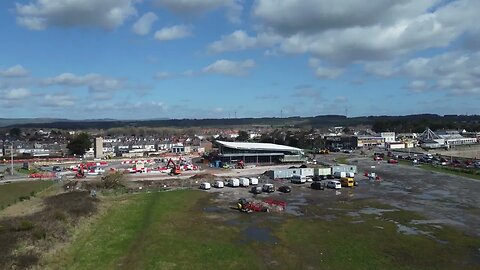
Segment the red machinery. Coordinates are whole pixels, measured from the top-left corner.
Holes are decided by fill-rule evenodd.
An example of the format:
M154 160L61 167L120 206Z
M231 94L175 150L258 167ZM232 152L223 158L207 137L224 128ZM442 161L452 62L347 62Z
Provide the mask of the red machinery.
M166 166L167 168L171 168L171 169L170 173L174 175L178 175L181 174L181 170L179 165L178 165L170 158Z
M236 164L236 168L239 169L244 169L244 161L243 160L239 160Z
M82 163L83 164L79 164L77 172L75 176L75 178L84 178L85 176L85 169L87 169L87 166Z

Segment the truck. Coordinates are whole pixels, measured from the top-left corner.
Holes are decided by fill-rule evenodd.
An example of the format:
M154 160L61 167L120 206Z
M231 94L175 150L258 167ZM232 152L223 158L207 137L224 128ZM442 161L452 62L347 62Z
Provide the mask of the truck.
M249 177L250 183L248 184L253 185L258 185L259 181L258 178L254 177L251 177L250 179Z
M244 187L248 187L250 182L251 181L247 178L243 177L239 179L239 182L240 186Z
M240 185L240 180L237 178L230 178L228 181L228 185L232 187L239 187Z

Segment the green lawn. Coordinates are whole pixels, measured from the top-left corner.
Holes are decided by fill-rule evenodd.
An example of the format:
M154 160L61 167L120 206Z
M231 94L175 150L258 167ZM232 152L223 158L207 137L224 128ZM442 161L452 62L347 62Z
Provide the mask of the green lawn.
M477 168L476 174L473 174L462 172L457 169L449 167L437 166L432 165L428 164L419 164L418 167L423 169L425 170L443 173L449 174L456 175L473 179L480 180L480 176L479 171ZM412 161L404 160L399 160L400 165L401 164L413 166Z
M18 201L20 197L30 196L32 193L36 193L52 185L53 181L29 181L27 182L18 182L0 185L0 209L4 209L3 208Z
M78 238L67 252L65 259L54 263L51 267L55 269L203 269L258 269L258 259L247 246L242 247L237 246L235 237L240 233L237 229L209 222L201 218L202 210L195 204L208 194L201 192L181 191L135 195L128 195L125 201L119 201L117 205Z
M472 263L472 258L480 245L480 239L451 228L419 225L415 228L430 232L430 236L400 234L392 220L411 226L410 220L423 218L417 214L396 209L381 216L363 214L359 217L346 214L367 207L393 208L373 202L360 200L319 206L311 205L305 209L314 216L328 215L337 217L329 221L318 218L304 218L280 214L281 222L268 220L270 214L258 213L249 215L238 213L237 217L244 222L254 222L258 227L268 228L277 239L276 243L255 242L240 243L244 236L241 232L246 225L241 223L235 225L207 218L202 209L208 202L208 193L198 191L185 190L181 191L161 192L145 194L113 196L102 200L110 200L111 207L90 225L82 227L76 234L74 241L65 249L46 259L43 265L43 269L273 269L465 269L478 269L478 264Z

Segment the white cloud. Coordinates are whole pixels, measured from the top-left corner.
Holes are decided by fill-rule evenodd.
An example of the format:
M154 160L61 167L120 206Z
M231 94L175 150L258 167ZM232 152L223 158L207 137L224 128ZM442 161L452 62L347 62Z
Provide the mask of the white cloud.
M99 74L95 74L77 75L70 73L64 73L54 77L48 78L42 81L46 85L60 85L70 87L79 87L86 86L92 92L109 92L119 90L125 87L124 82L118 79L110 78Z
M1 91L2 94L2 98L6 100L21 100L26 98L30 96L31 94L30 90L29 90L25 88L17 88L13 89L5 90Z
M76 105L75 101L73 97L67 94L47 94L43 97L43 101L40 103L44 106L49 107L72 107Z
M249 70L255 66L255 62L251 59L246 60L241 62L231 61L229 60L221 59L208 66L203 69L203 72L208 73L215 73L234 76L243 76L248 74Z
M253 15L259 23L258 32L262 33L273 32L282 37L278 44L281 52L295 54L307 53L331 62L344 65L359 61L378 61L389 60L421 50L432 48L445 48L465 33L477 27L477 14L480 9L480 1L472 0L461 0L449 2L443 2L440 6L438 0L427 0L423 1L411 0L396 0L374 1L367 4L362 0L340 0L336 1L322 0L256 0L253 6Z
M409 83L411 84L408 85L408 89L418 92L420 92L428 89L429 87L428 82L421 80L415 80Z
M154 37L156 39L162 41L167 41L189 37L191 34L189 27L188 27L184 25L174 25L176 26L169 27L165 27L155 32Z
M322 64L320 60L316 58L310 58L309 61L309 66L313 68L315 76L320 79L334 79L338 77L343 74L343 69L338 68L334 67L327 67L323 65Z
M227 8L226 16L231 22L236 23L240 22L240 15L243 10L242 1L240 0L155 0L154 2L159 6L164 7L172 11L177 14L190 16L193 15L198 15L221 8Z
M221 39L212 43L208 46L208 50L213 53L219 53L229 51L236 51L259 47L271 46L280 40L279 36L269 33L261 33L256 36L249 36L245 31L241 30L237 30L230 34L222 36Z
M4 70L0 70L0 76L3 77L23 77L28 76L29 73L27 69L20 65L15 65Z
M43 30L50 26L67 27L83 26L84 27L100 27L106 29L112 29L121 25L127 18L136 14L136 10L134 6L137 0L104 0L100 1L94 0L33 0L27 4L16 3L17 23L32 30Z
M169 78L173 75L171 73L163 71L159 72L157 72L154 77L156 79L160 80Z
M137 34L140 35L147 35L150 31L153 23L158 20L158 17L152 12L146 12L141 18L137 20L132 27L132 31Z

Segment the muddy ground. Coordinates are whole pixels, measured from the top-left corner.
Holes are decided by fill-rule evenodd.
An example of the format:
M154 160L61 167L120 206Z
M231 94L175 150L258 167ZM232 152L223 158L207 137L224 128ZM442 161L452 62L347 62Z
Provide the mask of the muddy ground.
M288 185L292 187L292 192L287 194L276 192L269 194L254 195L249 192L250 188L234 188L212 189L206 192L212 193L212 198L205 206L205 211L211 213L212 217L216 213L223 213L217 217L223 219L230 223L235 223L239 216L231 210L239 198L243 198L259 200L270 198L286 201L288 204L285 216L297 216L314 215L308 212L308 206L312 205L328 207L336 202L343 202L359 200L374 200L392 207L417 213L425 218L413 222L419 224L428 224L432 226L440 226L444 225L456 227L470 235L480 237L480 181L457 176L431 172L414 167L383 162L378 163L368 158L352 155L348 161L352 164L357 165L359 172L356 179L360 184L353 188L343 188L339 191L328 189L322 190L312 190L309 183L303 184L292 184L288 181L273 181L261 177L260 184L267 182L275 184L275 186ZM373 171L382 177L382 181L372 181L363 176L364 171ZM335 155L320 157L325 162L331 162ZM407 233L413 233L407 226L399 229ZM323 219L329 219L329 216L319 216ZM282 218L282 215L275 215L275 218ZM374 208L366 211L376 211ZM371 166L376 166L373 170Z

